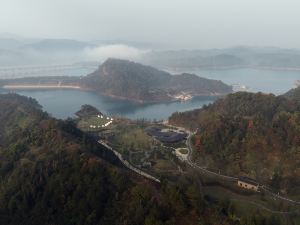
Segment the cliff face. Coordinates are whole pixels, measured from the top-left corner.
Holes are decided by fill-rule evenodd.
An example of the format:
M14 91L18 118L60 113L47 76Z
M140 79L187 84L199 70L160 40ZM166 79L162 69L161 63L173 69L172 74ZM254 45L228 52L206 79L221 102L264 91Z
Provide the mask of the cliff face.
M222 94L226 94L232 91L231 87L219 81L211 80L199 77L191 74L173 75L163 71L155 69L155 68L124 60L109 59L101 65L95 72L87 76L82 79L82 86L96 91L103 94L126 99L141 101L159 101L170 101L174 100L172 95L181 93L182 92L187 92L193 95L203 95Z

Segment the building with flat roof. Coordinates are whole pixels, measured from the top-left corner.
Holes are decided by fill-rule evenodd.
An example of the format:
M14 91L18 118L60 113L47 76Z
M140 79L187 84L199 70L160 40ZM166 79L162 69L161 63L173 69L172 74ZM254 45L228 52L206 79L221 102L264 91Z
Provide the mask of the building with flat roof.
M148 135L153 137L157 139L162 142L167 143L175 143L180 142L186 139L187 135L185 132L181 131L174 130L170 129L164 129L157 127L149 127L151 128L146 128L145 130Z
M250 178L246 177L239 177L238 182L237 180L237 184L240 188L244 188L249 190L258 191L259 185L260 184L256 181Z

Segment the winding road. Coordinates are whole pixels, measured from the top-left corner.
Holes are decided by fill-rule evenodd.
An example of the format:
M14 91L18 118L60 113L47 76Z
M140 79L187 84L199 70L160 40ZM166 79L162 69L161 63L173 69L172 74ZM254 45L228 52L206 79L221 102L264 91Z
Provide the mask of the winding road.
M187 136L186 144L188 151L187 161L186 162L193 168L198 169L207 174L213 175L218 177L221 178L233 181L237 181L238 179L237 177L226 175L224 175L220 173L216 173L211 171L204 167L202 167L193 162L192 161L191 156L192 158L193 147L192 149L191 139L195 132L194 133L184 128L171 125L167 124L167 126L183 130L187 133L188 133L188 138ZM296 201L279 195L269 190L263 185L259 185L261 190L265 191L265 193L266 193L277 199L278 199L289 202L293 204L300 205L300 201Z
M202 167L198 165L197 164L192 162L191 157L192 153L193 149L192 151L191 138L195 134L189 131L188 136L186 142L186 143L188 150L187 162L191 167L202 170L203 172L208 174L217 176L221 178L224 178L230 180L236 181L239 179L236 177L225 175L218 173L213 172L209 170L204 167Z
M146 178L154 181L158 183L160 183L160 180L153 176L137 168L136 168L129 163L129 162L125 160L121 154L105 143L103 141L99 140L98 143L105 147L107 149L113 152L114 155L121 161L123 165L132 171L133 171L138 174Z

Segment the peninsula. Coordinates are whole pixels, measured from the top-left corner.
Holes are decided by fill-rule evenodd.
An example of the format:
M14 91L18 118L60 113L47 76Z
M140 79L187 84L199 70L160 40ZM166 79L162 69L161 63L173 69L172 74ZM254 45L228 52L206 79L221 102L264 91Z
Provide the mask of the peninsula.
M96 92L102 95L139 102L167 102L190 99L195 96L200 96L225 95L232 92L232 87L220 81L198 77L197 75L185 73L178 75L173 75L150 66L146 66L141 64L125 60L115 59L107 59L95 72L82 77L42 77L28 78L4 80L0 81L0 87L8 89L48 89L58 88L82 89Z

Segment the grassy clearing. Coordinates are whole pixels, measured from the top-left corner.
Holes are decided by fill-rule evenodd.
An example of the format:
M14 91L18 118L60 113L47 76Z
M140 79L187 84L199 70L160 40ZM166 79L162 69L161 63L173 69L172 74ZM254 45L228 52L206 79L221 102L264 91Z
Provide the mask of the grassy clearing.
M113 138L112 142L123 148L121 149L126 149L130 151L142 151L151 150L154 145L155 147L156 143L151 137L150 137L146 134L142 128L136 127L130 127L132 128L127 128L126 131L118 130Z
M153 169L158 172L161 171L165 171L176 170L177 168L174 164L167 160L160 159L156 161L154 166Z
M78 122L78 127L83 130L86 131L95 131L103 129L103 127L102 126L109 122L111 118L107 119L106 115L105 117L104 115L103 118L96 116L87 116L89 117L85 117ZM96 126L96 128L92 128L90 127L91 125L94 126ZM111 126L110 124L109 126Z
M186 155L184 154L188 154L188 149L186 148L183 148L179 149L179 151L180 153Z

